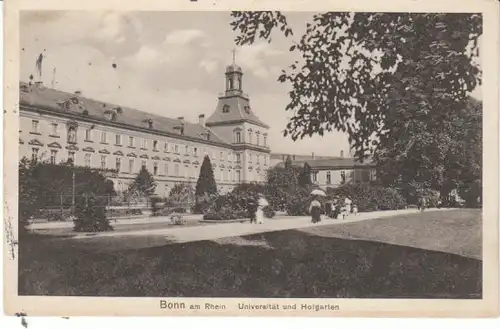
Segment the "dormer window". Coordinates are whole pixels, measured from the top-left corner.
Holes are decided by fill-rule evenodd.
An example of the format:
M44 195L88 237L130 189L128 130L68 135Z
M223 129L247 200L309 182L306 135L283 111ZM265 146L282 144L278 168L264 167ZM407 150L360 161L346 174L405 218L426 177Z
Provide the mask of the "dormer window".
M153 127L153 120L151 119L147 119L142 122L145 122L147 124L149 129L152 129Z
M250 114L251 113L250 106L245 106L244 109L247 114Z
M25 85L21 85L20 88L20 90L23 92L27 92L25 93L29 92L29 87Z
M179 125L174 127L175 132L179 134L184 135L184 125Z
M111 121L115 121L116 117L116 113L113 111L108 110L104 112L104 115L107 120Z
M229 113L230 107L230 106L226 104L226 105L223 106L223 113Z

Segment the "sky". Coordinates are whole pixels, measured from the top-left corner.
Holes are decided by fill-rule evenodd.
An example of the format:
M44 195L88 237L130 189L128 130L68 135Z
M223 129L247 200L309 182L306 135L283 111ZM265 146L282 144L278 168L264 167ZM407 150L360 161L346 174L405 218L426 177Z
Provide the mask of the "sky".
M22 12L20 19L20 79L27 82L31 73L35 76L35 64L39 54L44 53L42 77L45 86L71 92L78 90L86 97L169 117L184 116L186 120L196 122L199 114L210 116L216 107L218 95L224 91L224 72L227 65L231 64L236 33L232 31L229 24L231 20L229 12L83 12L46 11L42 12ZM270 126L269 143L273 153L310 154L338 156L341 150L348 152L347 136L340 132L332 132L321 136L307 137L295 142L282 134L291 113L284 110L289 101L290 86L276 81L281 71L296 60L288 49L304 30L306 22L310 20L312 13L287 13L287 19L294 32L295 37L286 39L278 33L274 34L272 43L259 42L249 46L236 48L236 63L243 68L243 89L249 95L252 109L260 119Z

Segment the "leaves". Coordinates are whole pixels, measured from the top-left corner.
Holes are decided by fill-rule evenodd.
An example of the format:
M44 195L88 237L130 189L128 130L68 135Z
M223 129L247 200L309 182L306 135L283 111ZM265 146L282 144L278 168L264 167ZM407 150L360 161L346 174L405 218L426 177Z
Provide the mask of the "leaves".
M478 39L482 32L482 15L459 13L362 13L328 12L315 14L298 42L288 48L301 56L300 62L292 64L280 74L277 81L289 83L291 87L289 103L285 110L293 113L283 132L284 136L296 140L336 130L347 133L356 157L361 160L371 156L386 172L392 183L411 180L424 181L437 186L450 179L443 172L449 171L453 163L450 159L460 159L467 141L474 132L472 128L465 134L456 132L454 120L470 122L466 108L468 94L481 82L481 72L477 64L479 54ZM251 44L259 39L269 40L273 30L287 31L287 20L280 12L233 12L232 28L240 32L235 41L239 44ZM471 167L476 167L475 160L469 163ZM463 156L472 159L473 155Z

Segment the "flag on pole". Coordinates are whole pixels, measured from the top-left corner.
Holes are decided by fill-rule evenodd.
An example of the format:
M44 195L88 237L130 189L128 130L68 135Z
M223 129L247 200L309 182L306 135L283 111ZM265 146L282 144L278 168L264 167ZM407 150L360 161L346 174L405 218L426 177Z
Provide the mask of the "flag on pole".
M41 52L36 62L36 69L39 74L40 79L42 76L42 67L43 55Z

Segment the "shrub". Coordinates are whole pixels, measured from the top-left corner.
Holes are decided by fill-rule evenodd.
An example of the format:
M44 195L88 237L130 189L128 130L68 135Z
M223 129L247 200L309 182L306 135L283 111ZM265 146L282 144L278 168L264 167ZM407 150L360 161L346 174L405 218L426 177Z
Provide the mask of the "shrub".
M184 225L186 222L184 218L183 218L181 214L175 213L170 216L171 223L174 225Z
M402 195L394 188L386 188L378 186L374 186L367 183L362 183L358 184L346 184L333 189L328 189L326 193L332 196L340 198L341 203L345 197L349 197L355 205L357 205L359 212L363 212L381 210L393 210L405 208L407 204Z
M113 229L105 215L105 202L96 198L92 195L86 196L88 197L78 199L75 208L75 213L76 217L74 221L74 230L78 232L97 232L113 230Z
M264 206L263 213L264 211L264 216L267 218L272 218L274 217L276 213L270 206L266 206L265 208Z
M288 215L293 216L302 216L308 214L308 210L311 200L309 189L304 188L300 187L298 187L289 190L287 194L286 205L286 211Z

